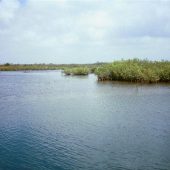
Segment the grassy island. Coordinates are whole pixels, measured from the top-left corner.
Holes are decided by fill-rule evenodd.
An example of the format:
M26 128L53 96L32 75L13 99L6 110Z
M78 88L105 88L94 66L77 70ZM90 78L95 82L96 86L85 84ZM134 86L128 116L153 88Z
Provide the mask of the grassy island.
M96 68L95 73L98 77L98 80L101 81L109 80L110 81L121 81L136 82L147 83L166 82L170 82L170 62L168 61L160 61L162 62L154 61L142 60L136 59L132 59L134 60L128 60L116 61L112 63L103 65Z
M84 76L89 74L90 70L88 67L76 67L78 68L74 68L68 69L69 68L64 69L64 74L67 75L84 75Z

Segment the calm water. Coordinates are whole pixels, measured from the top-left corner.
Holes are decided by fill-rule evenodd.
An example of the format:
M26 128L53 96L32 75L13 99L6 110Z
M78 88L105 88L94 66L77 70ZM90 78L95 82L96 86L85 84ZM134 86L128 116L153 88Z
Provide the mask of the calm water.
M80 169L99 170L152 170L156 169L165 170L170 170L170 85L142 85L119 83L98 83L95 76L91 75L87 77L65 77L58 71L42 71L40 72L31 72L27 73L19 72L0 72L0 170L24 170L28 169L33 170L76 170Z

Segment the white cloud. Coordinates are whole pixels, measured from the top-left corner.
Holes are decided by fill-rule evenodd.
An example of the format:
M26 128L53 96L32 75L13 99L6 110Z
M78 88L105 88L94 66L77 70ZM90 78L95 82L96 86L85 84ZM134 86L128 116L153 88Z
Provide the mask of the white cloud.
M19 2L15 0L6 1L2 0L4 1L0 1L0 22L2 23L6 23L10 22L10 20L14 18L17 10L19 7Z
M125 1L115 0L112 1L108 0L39 0L27 0L25 4L21 4L18 0L0 0L0 42L3 42L0 47L0 56L6 56L6 60L11 60L11 62L28 62L27 56L31 62L58 62L67 62L72 61L71 56L76 56L74 62L91 62L109 60L113 60L112 56L117 56L121 58L124 56L136 57L134 55L145 58L151 56L163 57L170 58L169 50L170 38L170 17L169 13L170 9L170 1L135 1L129 0ZM152 49L156 47L161 49L154 50ZM50 56L57 56L56 59Z

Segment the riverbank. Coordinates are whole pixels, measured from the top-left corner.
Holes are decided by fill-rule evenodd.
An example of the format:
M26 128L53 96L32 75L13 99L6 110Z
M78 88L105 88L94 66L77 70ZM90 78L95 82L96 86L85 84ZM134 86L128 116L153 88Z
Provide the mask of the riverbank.
M85 67L91 70L92 71L99 66L106 64L107 63L102 63L86 64L13 64L7 63L2 65L0 65L0 71L19 71L36 70L63 70L77 68L83 68Z
M22 71L35 70L63 70L64 75L70 75L74 76L79 75L85 76L89 74L89 73L93 73L97 75L98 81L122 81L131 82L148 83L169 82L170 82L170 61L153 61L145 60L134 59L130 60L127 60L115 61L111 63L105 63L83 64L62 64L58 65L54 64L27 64L23 65L15 64L11 64L7 63L3 65L0 65L0 71L17 71L24 70Z

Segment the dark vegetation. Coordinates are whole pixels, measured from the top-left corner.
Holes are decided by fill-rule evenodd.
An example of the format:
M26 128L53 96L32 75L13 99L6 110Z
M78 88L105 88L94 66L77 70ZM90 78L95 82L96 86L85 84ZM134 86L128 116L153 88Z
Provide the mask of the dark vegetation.
M80 75L87 75L90 73L95 73L97 76L99 81L123 81L134 82L147 83L166 82L170 82L170 61L153 61L134 59L132 60L126 60L116 61L112 63L106 63L84 64L62 64L58 65L56 64L28 64L24 65L20 64L13 64L7 63L3 65L0 65L0 71L17 71L21 70L25 71L32 70L63 70L64 75L73 75L71 76Z

